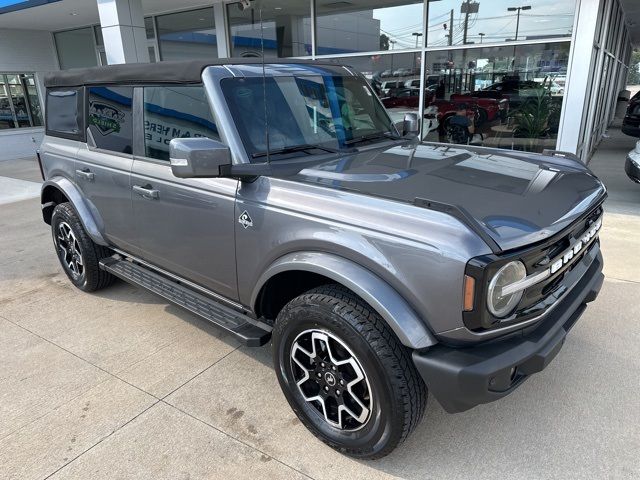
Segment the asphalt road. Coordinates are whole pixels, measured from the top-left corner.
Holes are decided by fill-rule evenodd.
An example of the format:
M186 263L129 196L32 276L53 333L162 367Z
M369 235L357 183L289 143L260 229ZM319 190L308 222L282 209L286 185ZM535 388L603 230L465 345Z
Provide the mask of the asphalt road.
M640 478L640 255L640 186L626 183L623 172L624 151L630 149L634 141L618 136L607 141L591 165L608 183L612 195L602 235L607 277L601 294L571 332L561 352L551 365L504 400L455 415L449 415L431 398L424 421L402 447L380 461L356 461L333 452L305 430L288 407L272 370L269 347L246 349L187 312L151 294L122 283L96 294L85 294L72 287L58 265L47 226L42 222L31 182L38 181L37 168L32 160L0 162L0 397L0 479L231 478L267 478L368 479L395 477L415 479L547 479Z

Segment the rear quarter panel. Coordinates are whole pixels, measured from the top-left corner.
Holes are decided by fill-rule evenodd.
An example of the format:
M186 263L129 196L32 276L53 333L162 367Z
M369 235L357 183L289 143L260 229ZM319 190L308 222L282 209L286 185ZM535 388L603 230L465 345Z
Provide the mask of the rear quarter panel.
M72 181L74 180L75 170L75 160L77 156L78 149L80 145L78 141L48 136L44 136L39 150L41 158L45 181L55 176L62 176Z

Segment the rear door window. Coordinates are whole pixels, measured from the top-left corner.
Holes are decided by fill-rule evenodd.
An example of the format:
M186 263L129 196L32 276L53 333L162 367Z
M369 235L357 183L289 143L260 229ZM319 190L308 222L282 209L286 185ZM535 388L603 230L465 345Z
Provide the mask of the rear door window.
M88 127L98 148L119 153L133 154L133 112L132 108L133 94L133 87L96 86L89 88L88 96L89 102Z
M70 138L80 136L82 127L81 108L81 101L80 89L65 89L63 90L49 90L47 93L46 124L47 134L56 136L60 136Z
M146 157L161 160L169 161L169 142L174 138L206 137L215 140L220 139L203 86L199 85L192 86L153 86L144 88L144 148Z

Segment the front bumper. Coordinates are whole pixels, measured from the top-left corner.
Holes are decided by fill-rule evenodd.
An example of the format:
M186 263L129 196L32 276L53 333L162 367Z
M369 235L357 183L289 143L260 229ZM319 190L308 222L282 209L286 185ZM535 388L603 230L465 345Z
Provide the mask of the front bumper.
M602 256L599 252L583 277L566 296L558 307L552 310L541 323L515 333L503 339L499 339L473 347L459 348L437 345L423 352L413 351L413 361L430 391L448 413L462 412L480 404L495 401L511 393L531 375L546 368L560 350L567 334L583 313L587 304L597 297L604 280Z
M628 177L633 181L640 184L640 165L632 160L631 156L627 156L625 166L625 171Z

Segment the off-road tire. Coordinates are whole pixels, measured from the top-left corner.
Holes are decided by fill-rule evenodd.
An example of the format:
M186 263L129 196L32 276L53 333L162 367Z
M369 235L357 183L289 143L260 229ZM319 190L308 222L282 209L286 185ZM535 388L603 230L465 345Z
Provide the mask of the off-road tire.
M99 268L99 260L113 255L109 249L93 242L86 232L76 212L70 203L66 202L55 206L52 215L51 223L54 246L57 255L63 269L70 280L77 288L86 292L92 292L110 286L116 277ZM59 232L59 228L62 223L69 226L79 246L80 254L83 264L82 274L75 274L63 259L63 255L59 247L59 241L56 237Z
M427 388L414 366L409 350L403 346L386 323L369 305L348 289L338 285L331 284L315 288L293 299L282 309L277 318L272 335L274 364L280 385L290 405L302 423L317 437L339 452L362 459L376 459L387 455L403 442L419 423L425 410L427 395ZM371 389L371 413L368 420L357 431L344 431L332 425L318 412L320 404L307 401L296 383L296 368L291 353L295 340L309 330L326 332L343 342L361 365Z

